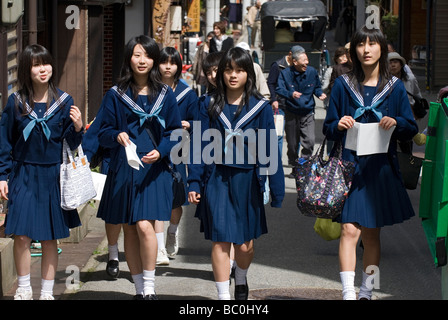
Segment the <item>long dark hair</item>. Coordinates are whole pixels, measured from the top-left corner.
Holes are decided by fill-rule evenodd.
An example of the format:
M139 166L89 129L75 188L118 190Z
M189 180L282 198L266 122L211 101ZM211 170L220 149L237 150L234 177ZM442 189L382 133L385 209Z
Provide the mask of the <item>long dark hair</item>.
M172 64L176 64L177 68L177 70L174 76L174 82L177 83L181 75L182 71L182 59L179 52L173 47L164 47L160 52L160 59L159 64L169 62Z
M368 37L369 40L377 42L381 48L381 55L379 61L379 73L380 77L378 85L378 91L381 91L387 83L392 77L389 71L388 54L388 49L387 42L386 38L380 29L372 28L370 29L365 26L356 31L351 40L350 45L350 55L352 62L353 66L350 77L355 86L362 88L362 82L364 81L365 77L361 64L356 52L357 45L362 42L365 42Z
M232 60L239 67L243 69L247 74L247 80L244 89L242 98L235 114L235 118L240 114L244 106L249 106L249 100L252 95L259 99L263 98L256 88L256 77L253 65L253 61L249 53L243 49L238 47L234 47L227 51L220 61L218 67L216 78L217 89L214 94L215 102L208 111L210 118L216 119L224 108L226 101L226 86L224 80L224 72L227 67L231 67Z
M53 59L49 51L44 47L38 44L34 44L26 47L21 54L19 58L18 73L18 83L20 88L18 92L23 103L27 101L32 109L34 109L34 92L31 77L31 69L34 63L45 65L46 64L50 64L54 72L55 69ZM47 110L52 100L57 100L59 96L54 80L53 75L48 81L48 87ZM22 112L25 116L28 113L24 107ZM16 101L16 108L18 108L18 101Z
M163 85L158 68L160 57L160 50L154 39L144 35L140 35L129 40L125 47L124 58L120 74L120 77L117 81L117 86L120 92L125 93L130 87L132 90L134 98L136 98L138 94L138 89L133 76L133 72L130 64L134 49L135 46L139 44L142 46L146 53L154 62L153 66L149 73L147 85L148 85L148 97L152 100L158 93Z

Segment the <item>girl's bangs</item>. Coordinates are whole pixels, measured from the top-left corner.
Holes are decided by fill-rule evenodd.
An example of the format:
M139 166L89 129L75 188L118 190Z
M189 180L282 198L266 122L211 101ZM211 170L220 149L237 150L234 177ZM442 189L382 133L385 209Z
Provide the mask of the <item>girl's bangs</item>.
M52 64L53 62L52 58L48 51L33 51L31 55L31 60L33 64Z

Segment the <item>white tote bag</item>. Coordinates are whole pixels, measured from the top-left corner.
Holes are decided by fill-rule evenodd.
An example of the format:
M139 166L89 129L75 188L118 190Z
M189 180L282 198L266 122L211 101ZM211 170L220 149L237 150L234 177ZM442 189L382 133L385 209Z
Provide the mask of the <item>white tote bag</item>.
M284 126L284 116L283 114L279 114L278 111L275 113L274 114L274 122L277 135L278 136L283 136Z
M78 153L75 159L72 152L65 139L63 140L63 161L61 165L60 172L61 202L61 207L66 210L72 210L77 208L81 205L92 199L96 196L96 193L89 164L86 156L84 155L81 144L78 147Z

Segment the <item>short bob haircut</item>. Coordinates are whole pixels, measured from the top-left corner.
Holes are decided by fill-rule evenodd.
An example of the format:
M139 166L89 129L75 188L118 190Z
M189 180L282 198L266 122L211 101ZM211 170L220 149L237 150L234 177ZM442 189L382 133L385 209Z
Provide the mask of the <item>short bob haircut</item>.
M179 52L174 48L172 47L164 47L160 52L160 60L159 64L162 64L168 62L177 66L177 70L174 76L174 80L176 83L179 79L181 75L182 71L182 59Z
M226 32L226 25L224 21L218 21L213 23L213 30L216 26L221 32L221 34L225 34Z
M158 68L160 57L160 49L154 39L144 35L140 35L129 40L125 47L123 63L117 85L120 92L125 93L130 87L132 90L134 98L136 98L138 94L138 89L133 76L133 72L131 66L131 60L135 46L139 44L142 46L148 56L154 61L152 69L150 71L147 84L148 88L148 97L152 100L159 92L163 85Z
M377 42L381 48L381 55L379 61L379 71L380 77L378 87L378 91L381 91L391 78L389 70L388 55L388 47L386 38L380 29L374 28L368 28L365 26L357 30L353 36L350 43L350 55L353 66L350 77L356 88L357 87L362 87L361 83L363 82L365 77L364 72L356 51L358 44L364 42L368 39L371 41Z

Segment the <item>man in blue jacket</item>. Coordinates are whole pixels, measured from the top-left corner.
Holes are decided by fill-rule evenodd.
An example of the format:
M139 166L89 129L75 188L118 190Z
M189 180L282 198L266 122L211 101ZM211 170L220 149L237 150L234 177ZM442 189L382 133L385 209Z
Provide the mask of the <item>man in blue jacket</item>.
M295 51L292 56L293 65L281 71L278 80L276 91L277 94L285 98L285 130L286 134L288 163L293 166L298 156L299 142L302 147L301 157L307 159L312 155L315 142L315 127L314 110L315 106L314 95L323 101L326 97L321 88L321 83L315 68L308 66L309 62L307 55L304 49L301 50Z

